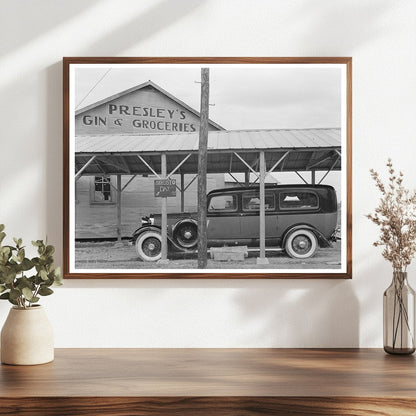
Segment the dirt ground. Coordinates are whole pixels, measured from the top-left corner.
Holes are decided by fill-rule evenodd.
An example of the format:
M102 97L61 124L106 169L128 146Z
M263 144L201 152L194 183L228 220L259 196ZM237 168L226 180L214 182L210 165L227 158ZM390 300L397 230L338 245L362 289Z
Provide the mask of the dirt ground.
M78 243L77 241L75 248L75 258L76 268L87 269L197 269L197 254L193 254L175 253L169 256L170 262L162 265L156 262L144 262L138 259L134 246L128 245L125 241L120 245L110 242L88 242ZM209 259L207 268L212 269L316 269L339 269L341 265L341 242L333 243L333 248L322 248L318 249L313 257L302 261L291 258L282 252L267 252L266 255L269 261L269 265L256 265L256 259L259 252L249 252L249 257L244 261L220 262Z

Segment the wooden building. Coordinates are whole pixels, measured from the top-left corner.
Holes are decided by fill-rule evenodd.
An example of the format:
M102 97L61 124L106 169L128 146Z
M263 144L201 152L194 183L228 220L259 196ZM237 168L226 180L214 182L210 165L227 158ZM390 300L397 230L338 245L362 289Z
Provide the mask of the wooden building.
M75 115L75 133L77 137L110 135L114 136L113 145L117 151L117 138L128 134L141 135L173 133L172 138L179 133L199 132L199 113L194 109L149 80L149 81L78 110ZM75 192L76 239L112 239L117 237L116 188L116 178L103 171L101 176L82 176L76 181ZM121 196L122 216L121 232L123 237L129 237L140 224L142 216L160 212L160 199L154 197L153 175L136 176L132 181L128 171L122 177L122 188L128 183ZM186 191L183 203L184 211L195 211L197 204L197 181L194 181ZM207 180L208 190L224 186L224 174L209 174ZM181 211L181 197L179 193L175 198L168 198L168 212ZM221 126L210 120L209 130L224 130ZM190 183L193 175L183 175L185 184ZM172 177L179 180L179 174Z

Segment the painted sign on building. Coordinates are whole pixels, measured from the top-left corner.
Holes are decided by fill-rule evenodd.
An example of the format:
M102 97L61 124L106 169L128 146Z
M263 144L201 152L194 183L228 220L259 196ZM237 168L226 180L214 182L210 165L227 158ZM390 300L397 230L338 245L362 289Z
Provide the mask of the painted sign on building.
M179 133L196 132L199 128L199 114L194 110L171 95L150 81L131 90L118 94L107 99L89 106L76 112L76 134L94 134L98 133L117 134L159 133L164 132ZM217 130L222 128L211 121L209 130Z

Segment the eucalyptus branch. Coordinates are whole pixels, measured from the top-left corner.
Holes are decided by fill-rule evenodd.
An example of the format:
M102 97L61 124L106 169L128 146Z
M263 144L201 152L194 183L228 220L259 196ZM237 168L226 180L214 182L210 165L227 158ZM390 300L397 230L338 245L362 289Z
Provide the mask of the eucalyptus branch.
M54 260L53 256L55 248L42 240L32 241L32 245L37 248L38 256L31 258L27 258L25 254L25 248L22 244L22 239L14 238L15 246L1 245L6 236L4 232L5 226L0 223L0 299L8 300L18 308L23 309L29 308L38 301L40 296L46 296L54 293L50 286L62 284L62 280L60 268L54 266Z

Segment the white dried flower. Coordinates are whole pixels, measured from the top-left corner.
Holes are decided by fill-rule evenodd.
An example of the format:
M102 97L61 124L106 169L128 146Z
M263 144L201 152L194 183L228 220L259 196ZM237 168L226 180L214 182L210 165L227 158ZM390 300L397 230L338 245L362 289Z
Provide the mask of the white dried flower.
M375 246L385 246L382 254L384 258L392 263L394 271L406 271L407 267L411 262L416 252L416 191L411 191L407 189L402 185L403 179L403 173L396 174L391 159L389 158L387 164L389 175L388 185L384 185L381 180L377 172L372 169L370 171L371 175L382 195L379 205L373 213L365 216L380 227L380 235L378 240L372 244Z

